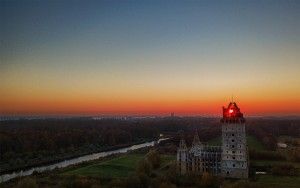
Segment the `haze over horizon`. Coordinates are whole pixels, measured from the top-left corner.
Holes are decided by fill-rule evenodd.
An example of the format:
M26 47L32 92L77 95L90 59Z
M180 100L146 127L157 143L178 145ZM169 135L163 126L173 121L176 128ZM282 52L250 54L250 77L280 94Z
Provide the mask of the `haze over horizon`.
M172 112L179 115L221 115L221 107L227 105L232 95L245 115L300 115L300 1L75 1L36 1L24 2L18 1L0 1L0 21L1 25L0 36L0 115L58 115L62 114L119 115L166 115Z

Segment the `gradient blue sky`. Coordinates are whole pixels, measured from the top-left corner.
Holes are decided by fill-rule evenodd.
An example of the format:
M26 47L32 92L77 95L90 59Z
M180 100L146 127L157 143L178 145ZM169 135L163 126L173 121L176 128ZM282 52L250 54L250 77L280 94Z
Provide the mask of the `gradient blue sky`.
M2 108L0 112L4 114L25 113L156 113L174 111L180 113L204 113L210 103L214 105L227 100L233 94L248 107L250 113L255 113L256 106L250 105L255 102L270 106L257 113L300 114L300 54L300 1L294 1L0 1L1 27L1 39L0 90L3 95L0 102ZM273 104L289 106L275 112ZM217 110L209 108L208 113L216 113Z

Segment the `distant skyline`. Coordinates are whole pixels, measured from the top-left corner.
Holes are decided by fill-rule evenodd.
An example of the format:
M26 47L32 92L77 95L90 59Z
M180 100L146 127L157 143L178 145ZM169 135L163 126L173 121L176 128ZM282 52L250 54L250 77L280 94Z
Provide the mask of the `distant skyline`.
M300 115L300 1L216 1L90 1L71 0L67 1L11 1L1 0L0 5L0 115L138 115L167 115L173 112L179 115L221 115L221 106L227 106L232 96L246 115Z

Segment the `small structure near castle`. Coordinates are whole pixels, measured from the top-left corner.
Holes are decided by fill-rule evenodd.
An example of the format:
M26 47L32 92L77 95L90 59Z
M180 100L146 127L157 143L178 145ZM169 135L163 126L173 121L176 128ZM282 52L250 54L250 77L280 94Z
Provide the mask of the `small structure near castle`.
M230 102L227 108L223 107L223 118L221 119L222 127L222 146L213 146L205 145L201 143L198 135L196 132L191 149L187 147L184 139L181 139L177 153L177 162L179 171L182 175L191 172L201 174L205 172L210 173L214 175L219 175L223 177L234 178L248 178L248 156L246 139L245 122L243 115L235 102Z

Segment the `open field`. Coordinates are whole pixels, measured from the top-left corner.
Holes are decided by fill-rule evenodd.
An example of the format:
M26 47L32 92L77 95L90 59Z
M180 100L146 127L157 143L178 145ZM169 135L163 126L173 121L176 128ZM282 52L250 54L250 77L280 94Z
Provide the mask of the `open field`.
M135 169L139 161L143 159L145 155L141 154L130 154L122 156L116 158L105 161L102 161L98 163L89 165L88 166L80 167L73 169L71 169L62 173L64 175L74 175L89 176L94 177L109 178L122 177L126 177L128 176L135 171ZM162 159L161 157L162 163L162 167L170 161L175 159L175 156L167 155L162 155Z
M84 176L101 177L107 178L110 177L110 178L115 177L125 177L129 175L130 173L134 171L137 164L144 156L145 155L139 154L131 154L119 157L109 160L86 166L77 168L64 172L63 175L80 175Z
M260 150L264 150L265 148L262 143L253 136L249 136L251 135L247 136L247 142L249 149L254 149L260 151Z

